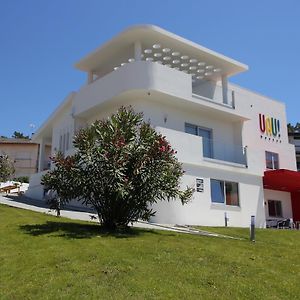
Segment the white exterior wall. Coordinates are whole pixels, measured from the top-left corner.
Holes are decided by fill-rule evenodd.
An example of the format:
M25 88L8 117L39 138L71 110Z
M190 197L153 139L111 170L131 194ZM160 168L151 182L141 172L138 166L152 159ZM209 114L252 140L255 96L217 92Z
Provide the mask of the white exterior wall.
M41 200L43 199L44 191L44 187L45 186L41 185L41 179L43 175L47 173L47 171L42 171L44 172L41 172L31 175L29 183L29 187L27 191L25 193L26 196L33 199Z
M244 122L243 131L243 138L244 144L248 146L249 150L252 150L252 156L250 157L249 166L253 166L256 170L256 172L262 174L265 170L265 151L275 152L279 154L279 168L284 169L296 170L296 163L294 157L294 146L288 143L286 113L284 104L239 87L232 85L236 93L237 103L243 103L243 109L250 120ZM281 143L275 139L271 138L271 140L259 137L261 136L259 125L259 115L260 113L280 120L281 127L280 138Z
M196 178L204 179L204 192L195 192L191 201L187 205L182 205L180 201L162 202L157 204L152 208L157 212L155 217L151 220L158 223L175 224L202 225L209 226L224 226L225 221L224 218L225 211L229 219L228 226L233 226L246 227L250 225L251 214L256 216L256 226L261 227L265 227L265 220L263 194L262 179L257 176L239 175L235 172L192 166L184 164L183 166L186 173L182 181L182 189L188 185L195 188ZM211 202L210 179L215 179L239 182L239 196L240 206L232 206Z

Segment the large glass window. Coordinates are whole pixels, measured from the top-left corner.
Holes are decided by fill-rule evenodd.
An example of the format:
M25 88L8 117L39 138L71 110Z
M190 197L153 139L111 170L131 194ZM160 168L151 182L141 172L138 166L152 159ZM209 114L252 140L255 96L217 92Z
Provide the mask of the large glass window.
M238 183L234 182L224 181L213 179L211 179L211 201L214 203L222 203L227 205L238 206L239 206L239 198L238 187Z
M268 208L269 216L272 217L282 217L282 208L281 201L275 200L268 200Z
M279 157L277 153L270 152L266 151L265 153L266 159L266 168L269 169L279 169Z

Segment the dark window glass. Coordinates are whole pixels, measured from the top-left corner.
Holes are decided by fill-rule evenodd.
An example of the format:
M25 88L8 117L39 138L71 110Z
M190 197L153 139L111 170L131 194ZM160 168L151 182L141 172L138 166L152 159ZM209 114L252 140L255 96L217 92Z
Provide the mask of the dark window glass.
M277 153L270 152L266 151L265 153L266 159L266 168L269 169L279 169L279 157Z
M190 134L197 135L198 135L197 128L197 126L195 125L189 124L185 124L185 132Z
M268 200L268 208L269 216L272 217L282 217L282 210L281 201L273 200Z
M234 182L225 182L226 198L226 205L230 205L237 206L239 205L238 188L238 184Z
M211 179L211 196L212 202L219 203L224 203L224 182L219 180Z

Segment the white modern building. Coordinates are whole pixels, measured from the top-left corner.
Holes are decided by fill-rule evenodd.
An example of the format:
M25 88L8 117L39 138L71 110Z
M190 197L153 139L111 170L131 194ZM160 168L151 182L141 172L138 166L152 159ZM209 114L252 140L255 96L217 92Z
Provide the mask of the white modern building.
M76 92L71 92L34 135L34 140L40 143L40 172L45 158L44 145L51 143L53 154L59 149L67 154L72 153L72 137L76 131L98 119L107 118L121 106L132 105L137 112L141 111L156 129L165 135L174 148L186 172L182 184L196 187L192 201L183 207L179 201L160 203L156 206L157 213L153 221L172 224L191 224L223 226L226 214L229 226L248 226L251 215L255 215L257 226L265 227L267 220L293 218L300 221L300 175L296 172L295 147L289 143L287 134L285 104L230 83L229 78L249 69L246 65L155 26L145 25L129 28L76 63L76 68L86 73L88 81ZM44 190L39 181L44 171L31 176L30 186L27 196L42 199Z

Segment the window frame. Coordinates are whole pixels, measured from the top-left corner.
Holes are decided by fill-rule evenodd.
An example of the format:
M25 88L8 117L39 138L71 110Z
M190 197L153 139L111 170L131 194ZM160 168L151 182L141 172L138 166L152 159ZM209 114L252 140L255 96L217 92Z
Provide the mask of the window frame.
M268 213L269 217L276 218L283 218L282 203L282 202L283 201L270 199L267 201L268 205ZM275 215L271 215L270 212L270 203L273 202L274 204ZM280 214L277 214L277 208L276 204L280 204Z
M213 178L210 178L210 183L211 199L211 203L217 205L223 205L231 207L240 207L240 189L239 184L238 182L222 180ZM227 204L226 188L226 184L228 184L228 183L232 184L236 184L237 189L237 198L238 204L236 205L231 204ZM223 196L224 202L219 202L213 201L212 194L212 181L217 181L221 183L222 183L223 187Z
M279 154L275 152L267 151L265 151L265 157L266 169L271 170L276 170L280 169L280 167ZM267 156L269 153L271 156L271 160L272 166L268 165L268 161ZM277 161L273 158L277 157ZM276 161L277 163L277 168L276 165Z

